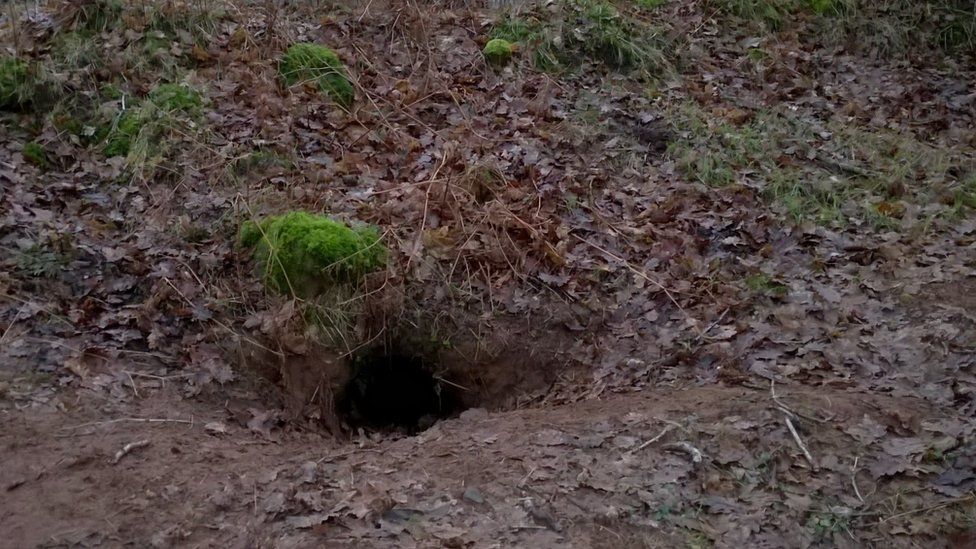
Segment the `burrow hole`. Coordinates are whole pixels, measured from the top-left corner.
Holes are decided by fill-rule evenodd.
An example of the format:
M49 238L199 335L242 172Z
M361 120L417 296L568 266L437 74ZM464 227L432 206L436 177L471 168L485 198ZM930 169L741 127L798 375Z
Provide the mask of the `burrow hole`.
M358 354L350 362L351 376L337 403L337 412L348 426L381 431L403 431L413 434L427 429L439 420L455 416L466 408L461 390L438 374L436 362L418 355L394 348L375 347Z

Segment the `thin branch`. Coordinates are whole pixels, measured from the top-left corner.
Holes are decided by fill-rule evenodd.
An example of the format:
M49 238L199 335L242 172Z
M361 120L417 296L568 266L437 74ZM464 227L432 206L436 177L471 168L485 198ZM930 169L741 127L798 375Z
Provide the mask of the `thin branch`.
M126 444L125 446L116 453L110 463L114 465L118 463L121 459L136 449L147 447L150 443L149 439L142 440Z
M806 459L814 470L817 470L818 468L812 456L802 440L791 419L790 418L788 413L784 412L784 417L786 425L798 447L799 447Z

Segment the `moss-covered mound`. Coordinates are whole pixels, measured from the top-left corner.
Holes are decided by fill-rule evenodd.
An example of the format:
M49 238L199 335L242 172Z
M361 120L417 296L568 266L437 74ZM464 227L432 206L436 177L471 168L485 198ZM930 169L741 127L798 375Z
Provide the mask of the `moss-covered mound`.
M291 46L285 53L280 62L279 70L284 81L288 86L306 82L315 82L321 91L325 92L337 103L347 109L352 104L355 95L353 86L348 77L347 71L336 53L328 47L307 43L299 43Z
M15 109L23 107L30 101L32 94L31 84L28 64L20 59L9 57L2 57L0 61L0 109Z
M490 39L483 49L483 54L488 62L495 66L501 66L507 63L511 58L515 50L515 46L512 42L500 38Z
M247 222L241 229L240 238L243 245L253 249L253 255L263 272L267 284L276 291L291 293L304 297L313 296L332 284L356 281L368 273L383 267L388 254L376 228L367 226L351 228L328 217L299 211L267 218L259 222Z

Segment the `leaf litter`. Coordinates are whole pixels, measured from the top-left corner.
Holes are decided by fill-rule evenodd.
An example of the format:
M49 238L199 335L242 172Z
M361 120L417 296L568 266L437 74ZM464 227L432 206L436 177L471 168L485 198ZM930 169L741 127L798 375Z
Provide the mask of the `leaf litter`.
M173 133L169 156L137 169L40 117L6 112L0 145L0 329L2 442L8 454L4 527L21 543L103 544L122 539L158 545L221 544L244 540L289 547L320 543L389 546L543 546L956 544L972 538L974 405L976 229L963 184L972 173L974 68L962 61L888 60L802 40L789 32L752 37L693 2L675 1L646 16L684 36L675 49L688 57L674 72L647 78L613 72L590 58L576 70L546 74L520 61L493 69L479 55L499 11L446 4L339 8L325 17L303 7L239 4L216 21L208 41L177 32L156 58L204 92L207 107L197 132ZM298 208L381 226L395 261L395 283L410 308L445 312L451 335L512 325L509 342L560 330L571 363L532 405L475 413L440 422L415 437L367 432L336 440L289 414L234 350L251 341L290 358L309 354L294 301L267 296L234 243L239 222ZM276 54L291 42L329 43L350 68L358 101L347 113L303 88L283 89L276 80ZM907 176L860 150L846 157L838 130L878 139L891 155L929 145L953 160L940 172L932 161L911 161ZM54 55L45 42L68 28L45 5L10 12L36 33L18 34L17 50L42 62ZM840 217L783 215L791 200L830 197L836 186L852 182L860 194L846 195ZM808 144L748 133L758 116L815 133ZM125 477L86 502L74 522L55 509L117 473ZM153 35L134 30L94 39L104 51L120 50ZM768 200L779 179L797 176L826 185ZM135 96L148 91L162 69L125 66ZM729 167L706 180L682 171L683 146L690 146L699 167ZM920 188L875 190L869 176L878 170ZM43 168L23 160L23 143L44 143L50 165ZM145 439L153 443L104 469L119 449ZM684 113L701 113L708 123L701 142ZM73 424L87 427L64 438L48 436ZM761 161L723 155L762 149ZM790 413L767 390L774 379Z

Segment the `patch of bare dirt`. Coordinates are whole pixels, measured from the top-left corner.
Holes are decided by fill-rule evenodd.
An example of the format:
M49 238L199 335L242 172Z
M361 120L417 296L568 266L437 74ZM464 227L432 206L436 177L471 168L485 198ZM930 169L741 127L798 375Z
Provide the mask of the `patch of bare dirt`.
M690 387L652 389L569 405L495 413L474 409L412 437L363 437L344 442L312 432L265 430L269 424L258 404L230 398L224 412L217 402L182 401L173 391L160 391L132 406L112 406L111 413L93 404L70 407L68 394L61 399L65 411L6 410L0 439L5 461L0 480L4 495L0 518L6 546L261 546L491 547L496 546L646 547L700 544L710 538L726 546L747 542L773 546L896 544L906 532L937 546L952 546L950 535L967 536L966 519L976 508L963 484L976 481L959 460L971 455L974 422L921 400L833 388L775 387L775 399L768 388ZM138 440L149 444L118 458L118 451ZM785 421L788 416L812 461L808 461ZM961 466L938 473L951 458Z

